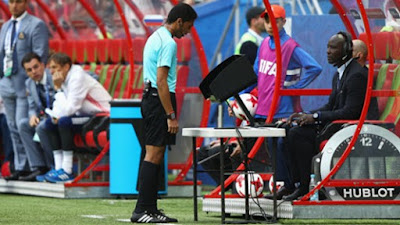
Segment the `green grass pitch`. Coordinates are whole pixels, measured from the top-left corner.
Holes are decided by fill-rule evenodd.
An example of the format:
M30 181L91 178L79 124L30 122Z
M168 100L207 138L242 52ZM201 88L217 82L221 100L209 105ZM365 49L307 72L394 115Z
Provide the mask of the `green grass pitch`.
M5 194L0 194L0 224L11 225L24 225L61 225L66 224L70 225L111 224L130 224L129 219L136 200L98 199L62 199ZM158 201L159 208L163 209L167 215L178 218L180 224L196 224L209 225L220 224L220 217L218 213L206 213L201 211L201 201L199 201L199 222L193 222L193 202L191 198L165 198ZM282 219L277 222L280 224L400 224L400 220L331 220L298 220ZM227 220L243 220L238 214L233 218L227 218Z

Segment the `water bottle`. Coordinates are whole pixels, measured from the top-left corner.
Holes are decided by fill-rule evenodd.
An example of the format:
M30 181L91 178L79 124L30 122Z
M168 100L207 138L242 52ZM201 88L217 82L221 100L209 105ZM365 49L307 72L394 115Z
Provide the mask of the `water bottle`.
M311 174L311 178L309 186L309 189L310 191L316 187L315 174ZM310 201L317 201L319 200L318 191L315 191L313 195L310 197Z

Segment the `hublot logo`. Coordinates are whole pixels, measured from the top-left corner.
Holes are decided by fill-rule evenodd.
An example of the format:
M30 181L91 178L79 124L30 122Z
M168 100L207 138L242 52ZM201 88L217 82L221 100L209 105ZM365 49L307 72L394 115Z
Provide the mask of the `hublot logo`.
M399 190L396 190L399 188L391 187L365 187L361 188L340 188L339 192L342 197L347 200L386 200L393 199L399 194Z

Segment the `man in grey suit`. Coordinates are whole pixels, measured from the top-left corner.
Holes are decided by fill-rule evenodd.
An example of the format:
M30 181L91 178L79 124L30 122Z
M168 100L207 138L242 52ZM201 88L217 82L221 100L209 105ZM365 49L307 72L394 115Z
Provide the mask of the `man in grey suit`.
M28 165L27 156L22 143L18 130L18 121L28 117L28 105L26 93L25 82L27 76L21 65L22 58L29 52L36 52L45 64L48 56L48 40L49 32L44 22L36 17L31 15L26 12L28 5L28 0L9 0L8 2L10 11L12 15L11 19L4 23L0 32L0 94L3 99L5 107L5 112L9 127L13 144L15 172L11 176L4 178L7 180L15 180L24 175L24 171L28 170Z
M19 177L19 180L26 181L36 181L38 176L39 181L45 181L39 177L44 178L44 174L49 171L50 168L54 167L54 161L51 147L48 140L45 135L40 135L45 132L44 128L46 115L44 114L46 107L51 109L54 99L54 87L50 71L46 69L44 64L36 53L28 53L22 60L22 64L29 78L25 81L29 107L29 119L25 118L19 121L18 124L19 133L25 149L31 171L30 175ZM40 140L40 144L34 141L35 131L37 136L43 137Z

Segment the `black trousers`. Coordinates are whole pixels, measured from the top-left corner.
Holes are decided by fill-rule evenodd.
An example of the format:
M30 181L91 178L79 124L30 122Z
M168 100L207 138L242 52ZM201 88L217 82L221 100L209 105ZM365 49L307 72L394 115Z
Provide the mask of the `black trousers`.
M48 139L52 150L75 150L74 139L74 135L81 131L83 125L90 120L91 116L87 115L80 116L70 116L60 117L57 124L53 124L52 119L48 117L45 122L45 128Z
M318 127L313 125L306 125L304 126L296 126L289 129L288 128L285 146L287 147L287 152L289 153L290 163L289 167L291 171L292 177L292 181L295 183L300 182L299 188L304 191L308 190L309 186L311 172L312 160L313 156L317 154L316 146L317 142L316 140L318 133Z

